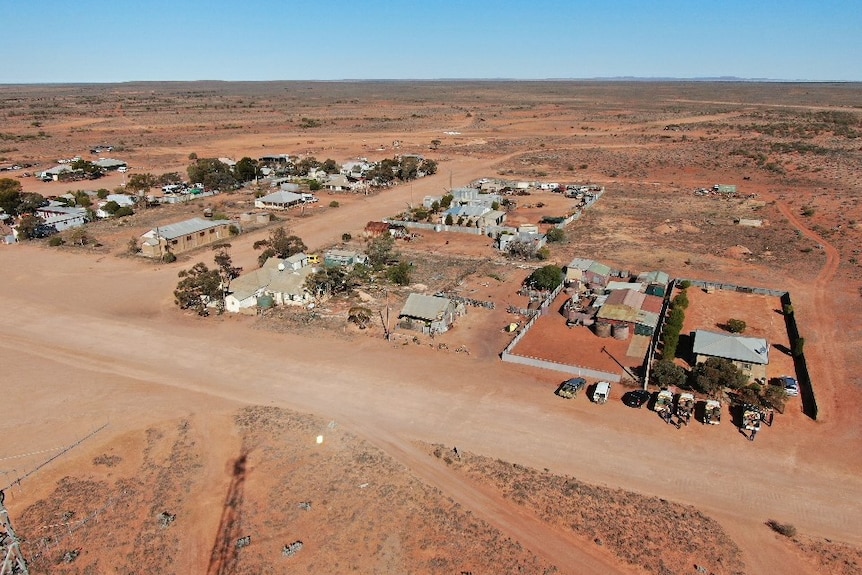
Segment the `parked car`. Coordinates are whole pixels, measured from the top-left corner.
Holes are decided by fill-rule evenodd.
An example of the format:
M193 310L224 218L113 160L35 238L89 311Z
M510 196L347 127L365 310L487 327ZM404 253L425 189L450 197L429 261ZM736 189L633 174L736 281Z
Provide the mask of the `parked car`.
M622 396L623 403L627 406L635 408L640 408L650 401L651 395L649 391L641 389L642 390L635 390L627 392Z
M573 378L563 382L557 390L556 394L561 397L568 399L574 398L586 385L586 381L582 378Z
M799 395L799 386L797 381L795 378L788 376L782 376L781 379L787 396L795 397Z
M601 381L597 383L593 392L593 402L598 404L602 404L606 403L610 396L611 384L605 381Z

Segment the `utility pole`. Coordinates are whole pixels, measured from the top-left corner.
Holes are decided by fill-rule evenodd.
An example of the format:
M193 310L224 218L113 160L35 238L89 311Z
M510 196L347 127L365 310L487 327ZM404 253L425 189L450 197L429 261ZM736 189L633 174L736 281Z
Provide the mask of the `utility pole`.
M5 492L0 489L0 557L2 557L2 563L0 563L0 575L7 575L18 574L29 575L29 570L20 549L20 542L15 533L11 523L8 512L4 505L5 497Z

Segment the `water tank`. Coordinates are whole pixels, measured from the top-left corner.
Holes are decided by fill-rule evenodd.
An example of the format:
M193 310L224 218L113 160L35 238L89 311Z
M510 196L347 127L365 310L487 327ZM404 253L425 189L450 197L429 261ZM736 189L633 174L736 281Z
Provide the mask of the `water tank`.
M240 221L245 222L251 222L254 216L252 213L245 212L247 213L244 213L240 214Z
M279 271L284 271L285 269L285 264L282 262L280 262L277 267Z
M274 305L274 298L270 295L262 295L257 298L257 306L262 309L271 309Z
M595 332L598 337L606 338L611 336L611 325L603 322L595 323Z
M612 330L613 334L613 338L619 340L624 340L628 339L629 335L630 329L628 324L620 324L618 325L614 325Z

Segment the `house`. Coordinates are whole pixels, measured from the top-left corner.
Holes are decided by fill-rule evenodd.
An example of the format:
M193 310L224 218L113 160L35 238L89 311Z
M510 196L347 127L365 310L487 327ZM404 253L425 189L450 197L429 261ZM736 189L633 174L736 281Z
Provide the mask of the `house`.
M234 279L230 285L230 292L225 298L225 310L236 314L242 310L257 307L259 297L270 296L275 305L305 305L313 301L313 297L305 287L306 278L317 270L308 265L308 258L303 252L284 259L269 257L261 268Z
M610 292L597 314L597 318L604 323L617 326L626 325L633 329L635 335L652 335L656 330L662 305L662 298L631 289L618 289Z
M367 256L359 252L353 251L332 249L325 252L324 257L324 265L327 267L340 267L351 266L357 264L365 264L367 261Z
M751 379L766 379L769 360L769 345L766 339L716 333L704 330L697 330L691 334L693 342L692 347L695 363L700 363L711 357L717 357L727 359L742 370Z
M411 293L399 315L399 325L406 329L414 329L429 334L444 333L452 327L456 318L467 312L463 303L458 303L448 298Z
M639 274L637 280L646 287L646 293L661 297L665 296L670 279L669 275L665 272L659 271L652 271Z
M128 166L126 162L124 161L108 158L102 158L92 163L103 170L110 171L115 171L121 168L127 168Z
M350 189L350 183L345 175L341 174L333 174L328 176L328 180L322 183L323 188L330 191L342 191Z
M229 220L207 220L200 218L192 218L192 219L152 229L141 236L142 242L141 251L144 256L154 258L160 258L167 252L178 254L231 237L229 229L237 224Z
M69 165L59 165L39 173L38 178L44 181L58 181L63 174L75 172Z
M513 243L518 242L530 244L534 250L538 250L546 245L547 239L545 235L536 233L520 232L513 234L504 233L500 235L497 241L499 250L504 252L508 251Z
M504 222L507 216L506 212L498 210L491 210L486 212L478 218L478 222L481 227L492 226L499 226Z
M589 259L578 258L574 258L566 268L566 283L580 282L592 286L604 287L608 284L611 274L611 268L608 266Z
M255 208L284 210L296 205L303 203L303 199L300 194L289 191L280 191L255 199Z
M442 216L442 221L445 222L448 216L451 216L453 221L458 225L470 226L481 220L484 216L492 211L490 207L475 205L455 205L444 212Z
M87 209L80 207L68 207L51 201L48 206L44 206L36 210L36 215L42 218L46 227L55 229L58 233L70 228L83 226L87 221Z
M364 178L368 172L372 170L376 165L365 158L360 158L357 160L344 163L341 167L341 173L349 178L358 179Z

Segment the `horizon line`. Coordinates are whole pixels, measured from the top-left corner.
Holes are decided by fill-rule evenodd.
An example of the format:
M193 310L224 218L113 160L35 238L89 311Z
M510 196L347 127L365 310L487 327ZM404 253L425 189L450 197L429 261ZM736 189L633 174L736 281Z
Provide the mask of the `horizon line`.
M609 76L605 77L560 77L538 78L497 77L427 78L353 78L331 79L286 79L252 80L199 79L191 80L125 80L103 81L44 81L22 82L0 82L0 86L76 85L144 84L149 83L286 83L290 82L331 83L416 82L621 82L672 82L781 83L833 84L845 84L862 83L862 80L822 80L759 78L728 76L679 77L672 76Z

